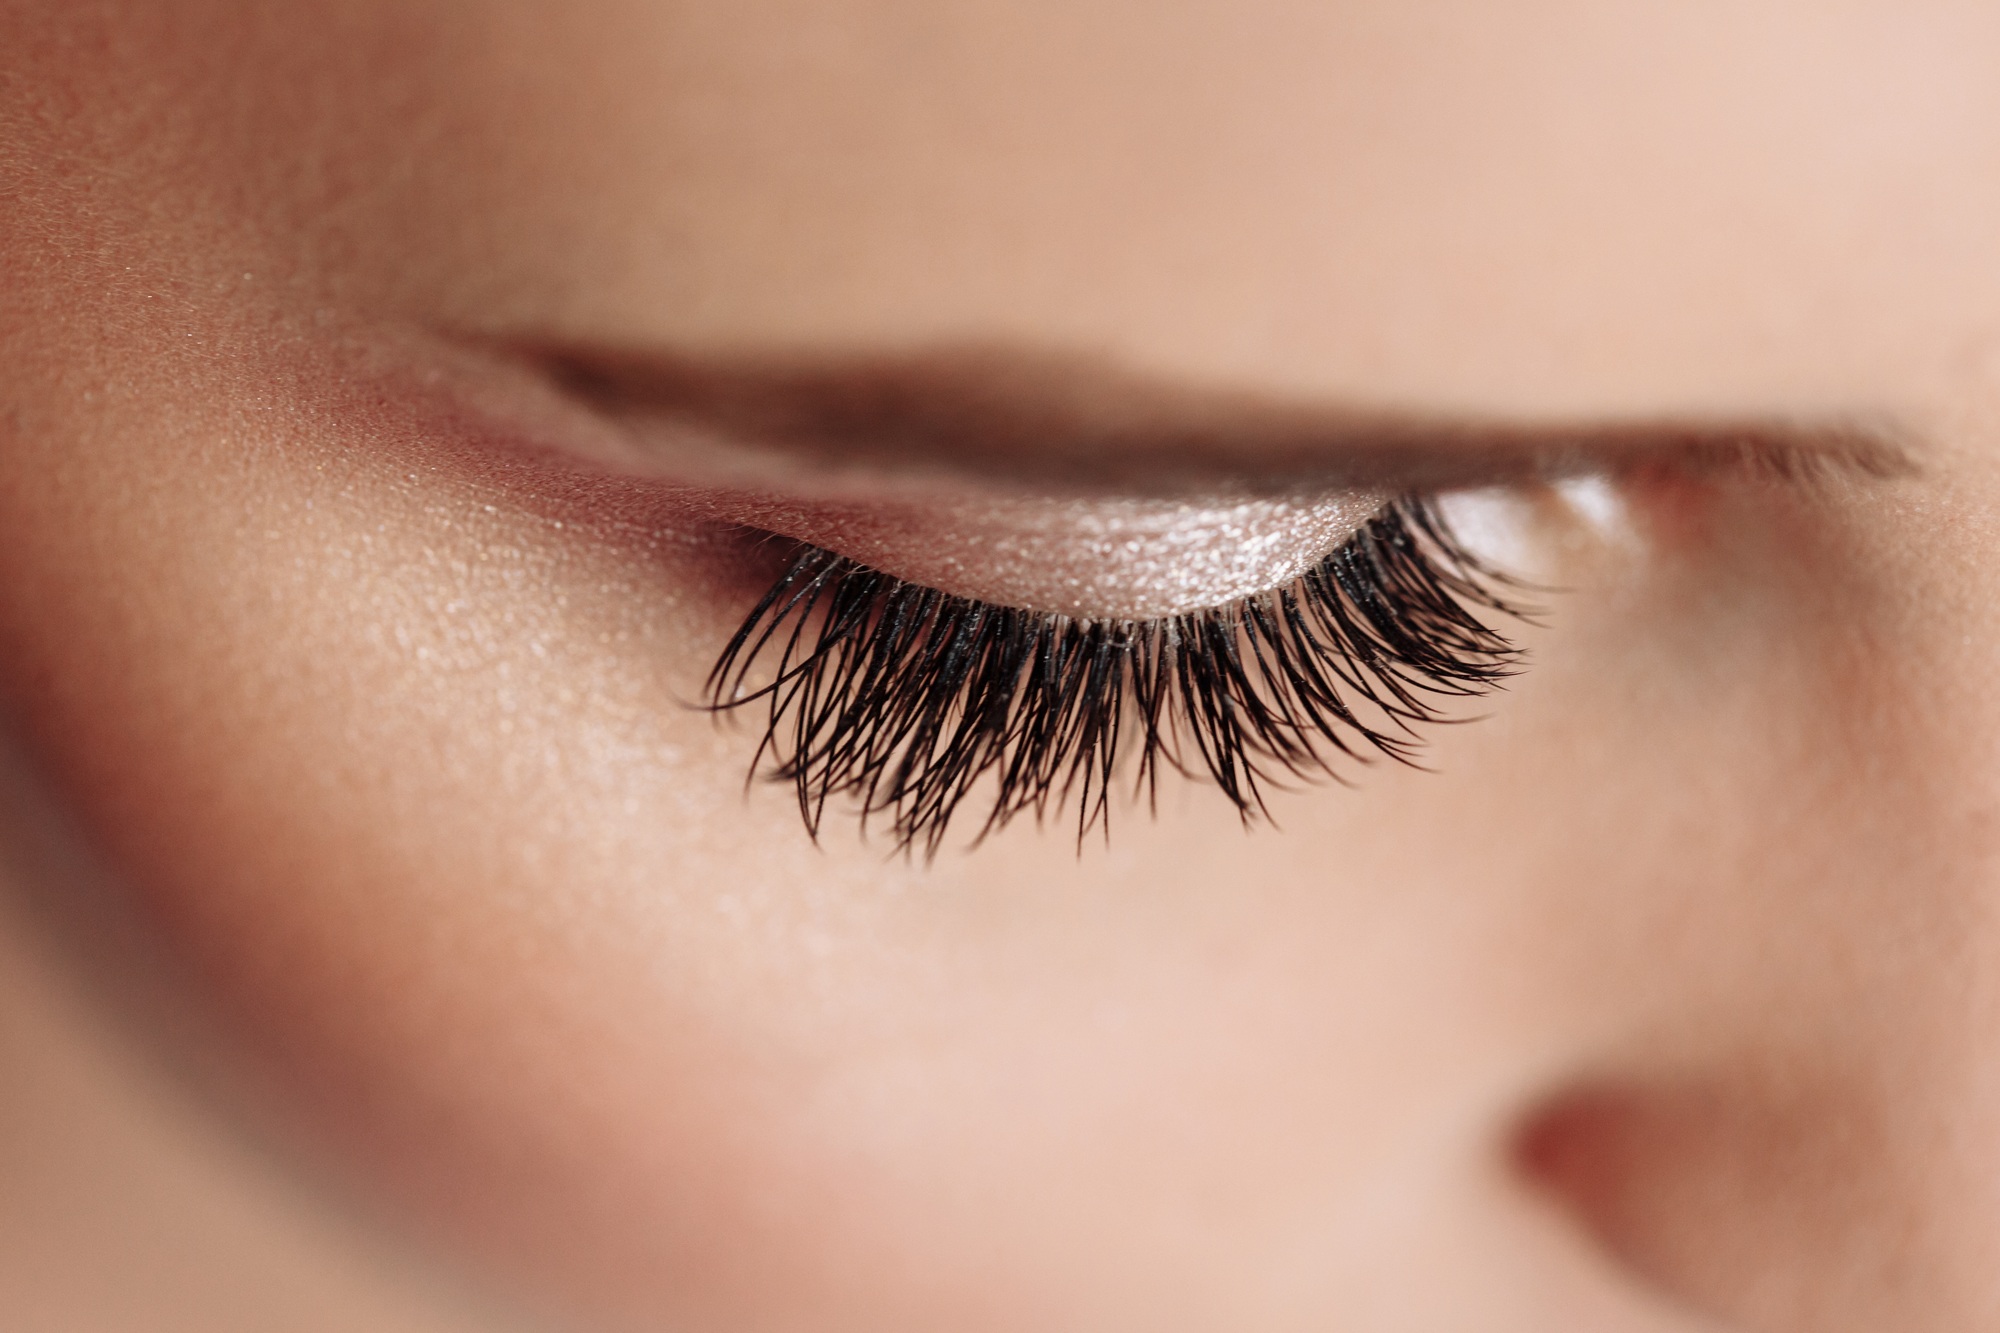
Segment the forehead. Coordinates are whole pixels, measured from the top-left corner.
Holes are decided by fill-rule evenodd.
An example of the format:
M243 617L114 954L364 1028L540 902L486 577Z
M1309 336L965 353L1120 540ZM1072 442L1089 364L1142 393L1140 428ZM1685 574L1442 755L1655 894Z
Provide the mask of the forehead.
M183 71L197 113L248 122L221 170L263 178L293 235L339 234L315 249L453 319L641 344L896 344L996 339L1114 353L1151 368L1380 402L1550 413L1818 406L1861 385L1876 399L1923 393L1928 367L2000 309L2000 79L2000 9L1983 4L1282 2L1148 4L1047 0L647 3L637 0L295 4L274 19L260 7L210 0L133 50Z

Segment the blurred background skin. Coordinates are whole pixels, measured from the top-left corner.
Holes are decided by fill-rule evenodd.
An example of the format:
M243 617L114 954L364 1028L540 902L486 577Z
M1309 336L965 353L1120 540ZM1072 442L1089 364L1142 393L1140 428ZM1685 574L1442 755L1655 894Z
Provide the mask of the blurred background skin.
M0 2L0 696L8 722L7 923L0 950L0 1324L33 1329L497 1329L530 1308L558 1326L744 1329L1954 1329L2000 1323L1994 796L2000 789L1994 502L2000 495L2000 10L1977 3L664 3ZM925 871L839 837L815 852L783 798L741 796L744 741L679 708L743 608L747 577L712 528L647 491L514 448L453 394L511 382L467 346L569 338L643 349L920 346L967 337L1070 350L1269 396L1539 420L1855 413L1910 423L1919 471L1896 483L1635 480L1591 512L1524 505L1515 554L1567 592L1493 717L1439 738L1435 774L1392 772L1279 800L1284 832L1245 836L1211 794L1176 788L1158 825L1128 817L1108 853L1024 833Z

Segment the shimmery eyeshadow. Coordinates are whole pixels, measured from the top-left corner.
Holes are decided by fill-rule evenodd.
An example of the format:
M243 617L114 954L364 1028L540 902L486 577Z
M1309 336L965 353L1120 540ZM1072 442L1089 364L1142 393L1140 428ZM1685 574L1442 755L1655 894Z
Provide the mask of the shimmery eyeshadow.
M1088 618L1133 619L1165 616L1221 605L1288 583L1341 545L1381 508L1383 497L1350 492L1331 497L1207 503L1156 499L1006 498L873 508L801 508L752 520L822 546L901 578L981 601Z

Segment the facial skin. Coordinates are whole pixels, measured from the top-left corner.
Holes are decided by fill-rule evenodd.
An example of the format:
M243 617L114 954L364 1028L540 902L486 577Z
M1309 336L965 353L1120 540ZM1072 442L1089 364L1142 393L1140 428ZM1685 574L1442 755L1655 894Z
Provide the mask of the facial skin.
M1996 895L2000 501L2000 11L1969 4L857 3L8 3L0 23L0 695L21 765L119 908L157 1025L220 1106L291 1151L326 1189L504 1299L596 1327L737 1330L1956 1329L2000 1319L1999 930ZM1273 798L1274 827L1246 830L1212 789L1174 782L1081 853L1063 825L906 862L837 819L815 849L785 791L742 783L755 738L685 706L768 573L710 507L586 447L617 434L514 353L572 343L657 355L898 355L973 343L1089 360L1274 403L1549 425L1753 417L1896 422L1911 474L1803 483L1652 468L1564 494L1519 486L1503 551L1551 593L1520 679L1432 737L1427 772L1384 766Z

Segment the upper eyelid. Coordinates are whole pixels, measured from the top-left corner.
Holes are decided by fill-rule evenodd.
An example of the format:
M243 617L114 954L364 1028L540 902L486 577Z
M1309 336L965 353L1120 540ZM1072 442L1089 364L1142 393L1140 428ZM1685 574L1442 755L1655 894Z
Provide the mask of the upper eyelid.
M1341 489L1392 493L1421 492L1659 465L1699 471L1749 466L1788 477L1836 470L1878 477L1905 476L1916 469L1910 431L1889 418L1757 416L1543 423L1348 409L1232 390L1212 390L1133 372L1100 359L988 346L892 354L696 356L570 345L514 348L571 397L624 430L640 455L662 466L771 477L840 475L852 485L943 482L1056 492L1178 496L1223 493L1276 494Z

